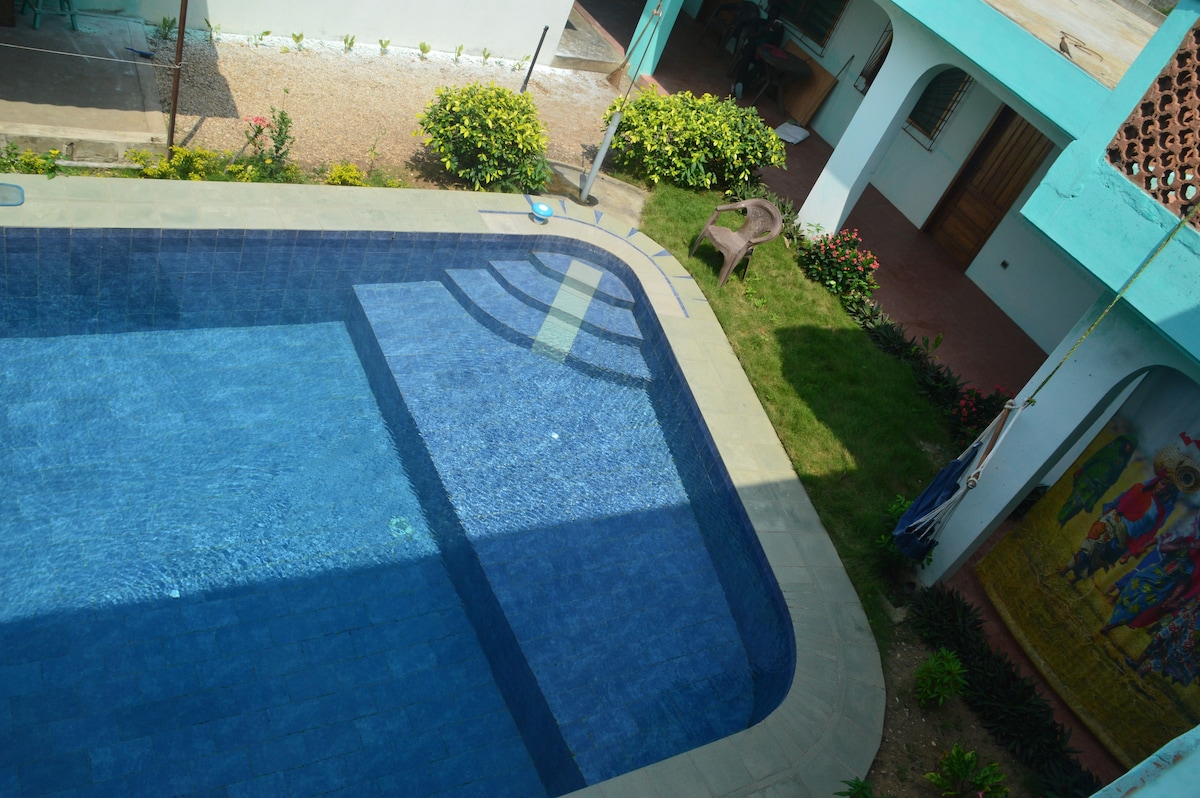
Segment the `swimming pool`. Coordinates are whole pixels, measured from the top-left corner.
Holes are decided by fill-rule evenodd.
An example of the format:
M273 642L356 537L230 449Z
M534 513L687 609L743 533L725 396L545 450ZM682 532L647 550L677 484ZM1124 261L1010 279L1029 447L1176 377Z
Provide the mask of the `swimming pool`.
M30 483L18 494L4 552L4 660L12 707L8 769L19 791L125 785L131 792L227 789L230 794L312 794L364 785L411 794L555 795L685 750L763 719L790 685L795 646L779 594L636 282L618 259L587 245L540 237L226 231L8 229L5 236L5 469Z

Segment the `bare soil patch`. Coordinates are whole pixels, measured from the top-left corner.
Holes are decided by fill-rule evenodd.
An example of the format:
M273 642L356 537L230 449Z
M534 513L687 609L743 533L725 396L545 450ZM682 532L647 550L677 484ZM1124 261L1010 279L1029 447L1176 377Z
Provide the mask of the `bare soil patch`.
M268 37L256 44L252 38L224 36L215 41L195 31L185 39L184 67L181 73L175 141L181 145L236 152L245 145L246 116L269 116L271 108L285 109L294 122L293 158L305 169L349 161L361 166L408 171L416 184L445 183L439 164L426 158L417 118L440 87L483 82L520 90L529 64L464 55L456 59L446 53L430 53L424 59L415 49L391 48L382 56L379 44L360 43L347 53L341 43L306 42L299 51L292 40ZM603 114L620 92L603 74L555 69L537 65L527 86L549 135L549 159L576 166L599 144L604 132ZM172 63L175 43L158 39L154 28L147 28L158 64ZM171 94L171 70L156 70L164 113L168 113Z
M981 766L996 761L1005 775L1010 798L1036 798L1036 779L990 736L960 697L938 706L921 707L916 698L914 673L932 652L902 623L897 629L892 647L883 654L887 704L882 742L867 779L875 785L877 794L903 798L940 795L940 791L924 778L923 774L936 769L942 756L956 743L964 750L977 752Z

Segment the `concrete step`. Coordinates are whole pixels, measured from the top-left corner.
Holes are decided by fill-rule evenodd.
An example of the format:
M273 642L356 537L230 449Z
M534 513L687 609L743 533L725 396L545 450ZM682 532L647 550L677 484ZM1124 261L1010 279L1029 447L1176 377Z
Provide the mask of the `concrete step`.
M609 73L620 67L624 54L623 48L613 40L583 12L576 6L571 11L556 52L549 65L556 68Z

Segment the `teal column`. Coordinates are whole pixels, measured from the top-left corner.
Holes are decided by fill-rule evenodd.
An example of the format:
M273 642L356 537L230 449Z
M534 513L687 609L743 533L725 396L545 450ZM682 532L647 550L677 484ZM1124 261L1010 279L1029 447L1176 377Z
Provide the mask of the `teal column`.
M629 54L628 73L633 80L654 72L665 48L669 35L686 0L661 0L661 18L654 19L654 11L659 8L660 0L647 0L643 13L633 36L633 41L626 44L626 49Z

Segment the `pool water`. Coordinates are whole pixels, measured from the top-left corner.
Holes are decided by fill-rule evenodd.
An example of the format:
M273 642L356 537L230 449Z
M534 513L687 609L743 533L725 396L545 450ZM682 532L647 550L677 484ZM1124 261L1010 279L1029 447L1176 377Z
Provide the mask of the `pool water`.
M544 241L338 235L47 231L7 231L6 338L0 339L0 475L0 786L0 793L303 795L558 795L747 728L780 701L790 681L793 648L778 593L661 345L661 335L619 263L579 245L570 253L547 251Z

